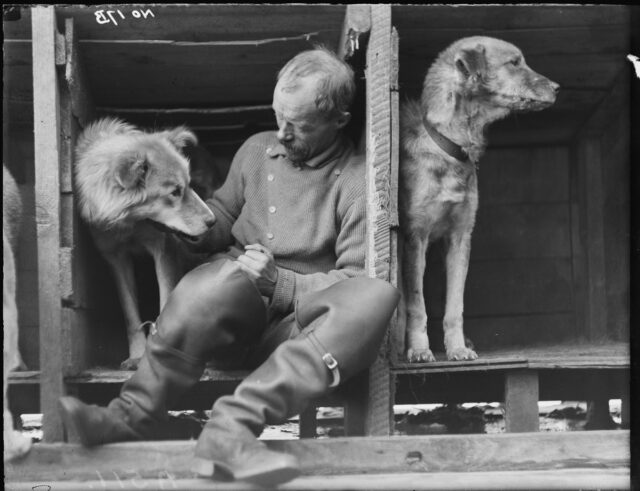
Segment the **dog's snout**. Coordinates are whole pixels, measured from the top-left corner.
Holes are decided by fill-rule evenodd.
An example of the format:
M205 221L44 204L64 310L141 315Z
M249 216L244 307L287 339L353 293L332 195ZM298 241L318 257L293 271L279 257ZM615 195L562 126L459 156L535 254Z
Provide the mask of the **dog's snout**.
M210 216L205 219L205 226L209 229L215 224L216 220L216 218L214 214L212 213Z
M551 81L550 82L550 86L553 92L557 95L560 89L560 85L558 83Z

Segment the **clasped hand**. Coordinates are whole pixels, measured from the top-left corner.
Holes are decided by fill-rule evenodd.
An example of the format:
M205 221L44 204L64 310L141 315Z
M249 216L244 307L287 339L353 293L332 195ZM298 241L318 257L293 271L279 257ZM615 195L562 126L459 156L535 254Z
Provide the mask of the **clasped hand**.
M270 250L260 244L251 244L245 246L245 253L241 255L237 258L236 263L249 277L254 283L263 296L272 297L278 277L278 272L273 255Z

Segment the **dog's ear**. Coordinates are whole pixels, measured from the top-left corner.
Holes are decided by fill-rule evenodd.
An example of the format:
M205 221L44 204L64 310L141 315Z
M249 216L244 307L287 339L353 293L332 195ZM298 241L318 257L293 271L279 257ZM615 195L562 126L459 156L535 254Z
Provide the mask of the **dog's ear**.
M461 50L456 56L455 61L456 68L461 72L466 79L473 77L476 79L482 79L486 73L487 68L486 57L486 50L484 45L479 44L474 48Z
M126 189L131 189L141 187L144 185L149 168L149 164L145 158L140 156L135 155L126 157L120 161L116 172L115 179L120 186Z
M186 145L190 143L194 145L198 144L198 140L195 134L189 130L184 126L180 126L169 130L163 131L162 136L169 140L171 144L175 146L178 150L182 150Z

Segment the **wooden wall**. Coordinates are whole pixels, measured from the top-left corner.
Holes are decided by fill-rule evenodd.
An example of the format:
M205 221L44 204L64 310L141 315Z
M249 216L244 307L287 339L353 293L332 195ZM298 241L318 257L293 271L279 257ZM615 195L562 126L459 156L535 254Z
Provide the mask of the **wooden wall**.
M574 334L570 200L570 154L567 146L542 146L544 147L490 148L480 162L479 177L480 204L472 244L471 258L465 294L465 333L480 350L498 347L560 341ZM425 287L430 336L438 350L442 345L442 318L444 313L445 291L444 254L442 244L437 241L428 254Z

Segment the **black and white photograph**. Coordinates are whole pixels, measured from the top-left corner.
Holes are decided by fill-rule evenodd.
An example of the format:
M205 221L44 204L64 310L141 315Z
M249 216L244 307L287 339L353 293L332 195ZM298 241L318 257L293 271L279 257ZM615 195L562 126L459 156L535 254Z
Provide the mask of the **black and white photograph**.
M7 4L3 4L3 444L5 489L17 491L154 490L258 490L355 491L640 489L631 421L637 400L635 280L640 273L639 172L630 165L640 154L640 7L622 4Z

